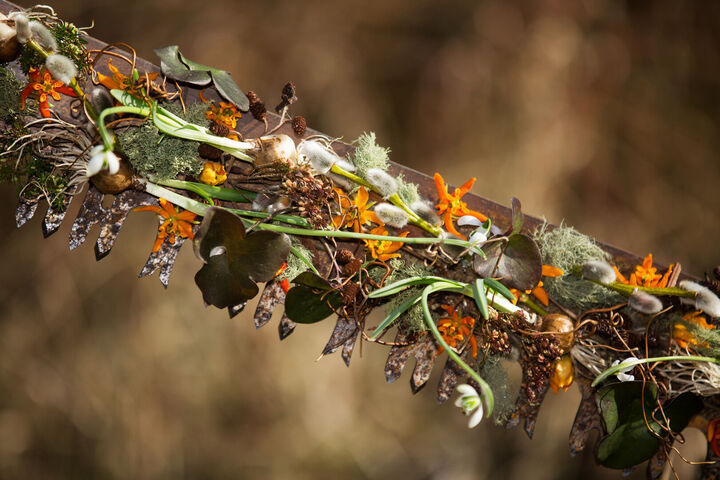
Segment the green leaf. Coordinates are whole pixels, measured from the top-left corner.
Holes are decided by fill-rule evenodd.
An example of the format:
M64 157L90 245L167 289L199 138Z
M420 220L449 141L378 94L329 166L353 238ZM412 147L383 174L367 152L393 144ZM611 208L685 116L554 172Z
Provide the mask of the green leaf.
M173 45L160 48L154 50L156 54L160 57L162 73L167 77L172 79L189 83L195 85L201 86L209 84L212 79L208 71L204 70L192 70L180 60L178 46Z
M485 278L484 283L489 289L493 290L504 297L512 302L517 300L510 290L498 281L493 279Z
M195 253L205 263L195 277L196 283L202 292L205 302L221 308L239 304L252 298L259 292L255 282L265 282L274 278L276 273L289 254L290 242L286 235L268 231L252 232L246 235L242 220L231 212L212 206L207 211L194 240Z
M383 331L388 327L399 317L410 308L421 300L422 292L419 293L411 297L397 307L388 315L385 318L371 334L371 338L374 339Z
M381 288L372 292L367 296L370 298L379 298L396 294L409 287L415 285L426 285L438 282L443 282L451 284L456 287L463 287L465 284L440 277L434 276L417 276L403 279Z
M243 112L248 111L249 107L249 99L241 89L236 84L229 73L221 70L213 70L211 73L214 84L220 94L229 101L236 105Z
M523 234L513 234L508 237L508 241L504 244L497 242L491 244L484 249L487 258L483 259L479 256L474 257L474 269L481 278L498 278L505 284L511 288L515 288L519 290L527 290L535 288L541 279L542 275L542 259L539 248L533 239Z
M299 285L303 285L308 287L315 288L326 291L332 290L332 286L330 284L327 280L312 272L307 271L301 273L292 280L292 283Z
M511 201L512 215L512 233L520 233L523 227L524 223L524 217L521 210L521 204L518 198L513 197Z
M478 278L473 282L472 287L473 297L481 314L486 321L489 317L489 312L486 294L483 279Z
M309 271L300 274L291 281L296 285L288 291L285 300L285 314L292 320L297 323L309 324L318 322L333 314L341 303L341 294L332 288L328 281Z

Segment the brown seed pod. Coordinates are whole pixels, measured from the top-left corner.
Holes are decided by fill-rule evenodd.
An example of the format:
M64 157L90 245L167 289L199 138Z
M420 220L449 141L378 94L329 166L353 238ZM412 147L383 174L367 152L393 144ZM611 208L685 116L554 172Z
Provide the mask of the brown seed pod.
M337 251L336 257L336 261L341 265L345 265L354 260L355 258L354 254L350 250L346 249L341 249Z
M215 135L222 137L226 137L230 132L230 128L227 126L216 122L212 122L209 127L209 130Z
M208 144L203 143L198 146L198 154L202 157L211 160L216 160L221 158L223 151L215 147Z
M307 125L305 118L301 116L295 116L292 120L292 126L293 130L296 135L301 136L305 133Z
M119 168L118 172L114 174L110 174L107 169L104 169L90 178L90 180L99 191L104 194L117 194L127 189L132 185L133 173L128 161L123 157L119 155Z
M0 13L0 62L9 62L15 60L18 56L20 52L20 45L17 39L17 33L14 27L14 22L10 23L11 22L4 14Z
M554 333L557 335L553 335L563 352L566 353L571 349L574 342L574 323L568 316L561 314L554 313L545 316L542 321L542 331L550 333Z
M246 152L255 159L255 165L260 166L278 162L287 164L294 165L297 160L297 152L294 141L288 135L280 134L276 135L270 135L249 140L248 141L256 146Z

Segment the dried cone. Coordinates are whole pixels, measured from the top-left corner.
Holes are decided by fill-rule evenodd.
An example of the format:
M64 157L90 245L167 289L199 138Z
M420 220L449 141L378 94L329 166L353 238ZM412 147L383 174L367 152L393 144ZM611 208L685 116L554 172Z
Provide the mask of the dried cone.
M133 177L133 173L128 161L120 155L119 160L119 168L118 172L114 174L110 174L107 169L103 169L98 173L90 178L93 185L103 194L117 194L131 187Z
M571 349L574 342L574 324L572 320L565 315L556 313L545 316L542 321L542 331L550 333L557 333L553 336L564 353L567 353Z
M305 118L301 116L295 116L292 120L292 127L294 132L297 136L301 136L305 133L307 125Z

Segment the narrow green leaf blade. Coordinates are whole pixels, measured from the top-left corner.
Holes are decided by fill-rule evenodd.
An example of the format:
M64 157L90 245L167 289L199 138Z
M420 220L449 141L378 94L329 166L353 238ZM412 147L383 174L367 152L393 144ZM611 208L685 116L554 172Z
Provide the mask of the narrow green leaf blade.
M463 283L446 279L442 277L432 276L423 276L421 277L411 277L404 279L398 281L372 292L367 296L370 298L381 298L387 296L393 295L413 285L427 285L439 282L443 282L451 284L456 287L464 287Z
M420 301L423 292L420 292L398 306L388 315L385 318L371 334L371 339L375 339L379 334L387 328L398 318L405 312Z
M485 278L484 283L488 288L493 290L504 297L512 302L517 300L510 290L497 280Z
M489 317L489 312L484 283L483 279L478 278L473 282L472 286L473 296L482 316L486 321Z

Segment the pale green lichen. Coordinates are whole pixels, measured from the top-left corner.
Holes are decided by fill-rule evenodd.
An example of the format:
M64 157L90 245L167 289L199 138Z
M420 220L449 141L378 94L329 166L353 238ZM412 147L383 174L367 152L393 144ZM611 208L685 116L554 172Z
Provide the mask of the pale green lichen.
M122 131L118 132L117 137L121 150L127 157L136 172L144 177L162 180L175 178L180 174L197 175L202 171L203 163L198 157L197 149L200 143L161 134L149 119L140 126L132 126ZM191 123L206 127L210 125L204 116L205 106L200 103L187 107L187 114L183 115L182 108L176 104L162 105L169 111Z
M377 168L386 171L389 166L389 149L384 147L379 146L376 142L376 137L374 132L364 133L354 142L355 148L354 157L352 161L356 167L358 175L365 178L368 170L373 168Z
M571 274L573 270L589 260L609 261L609 255L597 245L593 239L578 232L573 228L562 225L552 230L545 224L534 233L534 237L540 248L544 264L551 265L562 270L567 274L557 278L543 277L544 286L549 296L568 308L580 312L594 308L599 308L623 302L623 297L606 288Z
M408 206L420 200L420 196L418 190L418 185L411 182L405 180L401 173L396 179L398 187L398 195L403 202Z
M291 251L286 260L287 266L285 270L277 277L281 280L286 279L291 281L302 273L309 270L308 265L292 251ZM293 239L292 241L292 245L299 255L301 255L311 263L314 257L313 253L301 244L300 242Z
M506 371L502 364L502 356L488 356L478 373L489 385L493 393L494 400L493 421L499 425L504 425L515 410L516 396L511 389L510 382Z

